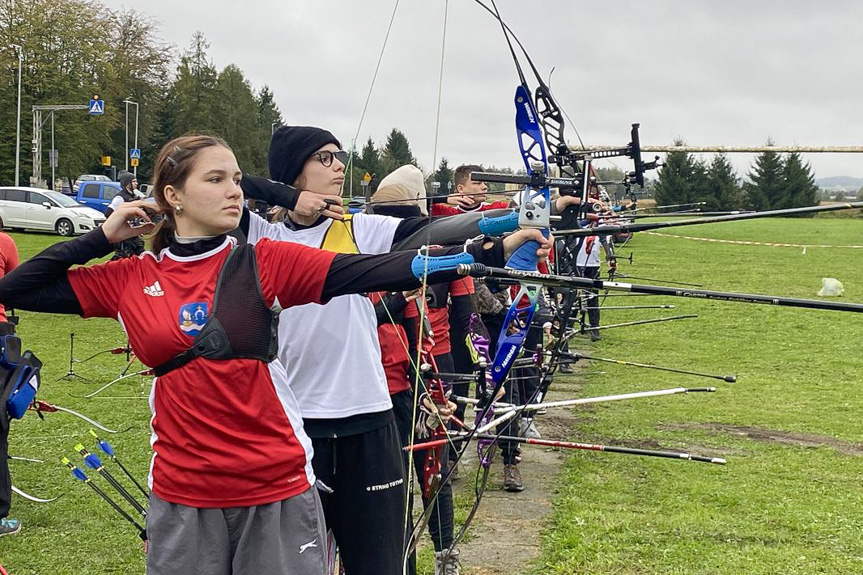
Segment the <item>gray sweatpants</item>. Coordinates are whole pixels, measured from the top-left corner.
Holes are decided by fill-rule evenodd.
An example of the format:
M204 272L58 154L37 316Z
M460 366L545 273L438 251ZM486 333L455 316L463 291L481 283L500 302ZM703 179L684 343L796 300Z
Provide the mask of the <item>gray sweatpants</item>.
M151 494L147 520L149 547L147 559L147 575L323 575L327 573L326 530L322 508L316 488L312 487L303 493L282 501L251 507L219 508L195 508L167 502Z

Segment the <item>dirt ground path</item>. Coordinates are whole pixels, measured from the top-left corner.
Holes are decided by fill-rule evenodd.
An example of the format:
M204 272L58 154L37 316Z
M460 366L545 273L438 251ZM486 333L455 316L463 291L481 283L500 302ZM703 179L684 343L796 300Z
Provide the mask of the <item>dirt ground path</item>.
M547 526L552 511L551 501L555 493L556 481L566 456L567 452L538 446L524 446L520 468L526 490L520 493L503 492L502 463L498 454L492 469L484 496L466 537L460 544L462 573L468 575L522 575L531 571L540 552L542 530ZM569 409L557 408L538 418L537 427L544 438L565 439L570 438L574 417ZM574 376L557 375L548 396L549 401L577 397L579 376L577 370ZM455 483L456 492L473 497L472 482L463 478ZM463 477L476 471L476 458L474 457L460 470Z

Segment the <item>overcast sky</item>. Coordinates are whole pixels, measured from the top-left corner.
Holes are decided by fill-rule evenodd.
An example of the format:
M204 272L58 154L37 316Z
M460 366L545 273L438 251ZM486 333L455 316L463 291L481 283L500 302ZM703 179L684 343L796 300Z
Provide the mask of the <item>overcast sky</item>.
M554 66L551 90L587 144L626 144L631 122L641 122L642 144L669 144L679 136L692 145L761 145L770 137L779 145L863 145L863 2L852 0L726 0L720 1L670 0L642 1L497 0L502 16L522 41L544 78ZM145 3L103 0L110 8L132 7L157 19L161 40L184 49L195 30L201 30L211 43L210 55L218 69L233 62L243 70L255 89L270 85L287 124L317 125L333 131L347 149L355 135L395 0L244 0L149 0ZM449 1L437 160L444 156L454 165L466 162L520 167L513 123L513 93L518 79L499 24L471 0ZM421 165L428 171L434 160L435 120L445 0L401 0L369 107L357 140L358 148L369 137L380 143L394 126L405 132ZM818 177L841 175L863 177L863 154L807 155ZM747 172L751 157L738 155L732 159L741 173ZM568 121L568 140L578 143ZM628 162L618 158L614 164L629 169Z

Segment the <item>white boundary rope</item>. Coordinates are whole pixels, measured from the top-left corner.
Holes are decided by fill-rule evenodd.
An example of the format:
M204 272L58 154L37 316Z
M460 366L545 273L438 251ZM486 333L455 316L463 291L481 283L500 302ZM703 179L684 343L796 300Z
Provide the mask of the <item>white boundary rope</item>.
M819 244L804 244L765 242L708 238L688 236L657 232L648 231L642 233L657 236L708 242L755 246L784 247L789 247L802 248L805 255L807 248L840 248L863 249L863 245L841 245Z

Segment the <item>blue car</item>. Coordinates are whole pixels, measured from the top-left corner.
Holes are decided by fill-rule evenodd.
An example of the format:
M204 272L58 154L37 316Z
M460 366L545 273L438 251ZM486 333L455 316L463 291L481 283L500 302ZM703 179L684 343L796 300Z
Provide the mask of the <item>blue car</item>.
M77 194L73 198L80 204L97 210L105 214L112 199L121 191L121 187L119 183L110 181L82 181L79 185Z

